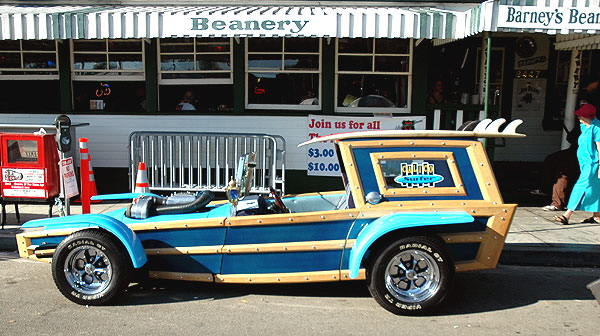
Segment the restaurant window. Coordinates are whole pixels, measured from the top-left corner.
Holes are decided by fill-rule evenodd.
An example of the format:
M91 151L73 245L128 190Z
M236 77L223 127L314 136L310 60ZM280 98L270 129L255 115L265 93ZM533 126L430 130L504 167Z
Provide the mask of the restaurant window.
M159 111L189 113L194 111L203 112L224 112L233 110L233 89L232 38L168 38L159 40Z
M246 104L248 109L285 109L308 110L320 110L320 103L321 39L313 38L247 38L246 43L246 79L247 87Z
M73 40L71 45L72 49L73 97L73 103L75 111L137 112L145 110L146 95L145 91L144 52L144 44L142 40L134 39L120 40L105 39L101 40Z
M336 112L394 112L405 113L409 112L409 104L412 63L412 39L369 39L361 38L355 39L343 38L337 40L336 51Z
M32 110L48 112L56 112L60 110L60 94L58 68L57 42L53 40L1 40L0 45L0 91L11 93L3 95L0 101L0 112L31 112Z

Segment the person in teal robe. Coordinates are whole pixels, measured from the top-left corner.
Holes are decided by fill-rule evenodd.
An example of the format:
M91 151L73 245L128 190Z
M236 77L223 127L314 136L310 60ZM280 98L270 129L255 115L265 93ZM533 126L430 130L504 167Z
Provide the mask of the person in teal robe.
M599 164L600 142L600 121L596 117L596 108L590 104L585 104L575 111L575 115L579 118L581 131L578 141L578 145L577 156L581 172L579 177L573 188L565 213L560 216L555 216L554 219L564 225L569 224L570 217L575 210L580 210L593 212L593 216L583 221L587 223L600 223L600 177Z

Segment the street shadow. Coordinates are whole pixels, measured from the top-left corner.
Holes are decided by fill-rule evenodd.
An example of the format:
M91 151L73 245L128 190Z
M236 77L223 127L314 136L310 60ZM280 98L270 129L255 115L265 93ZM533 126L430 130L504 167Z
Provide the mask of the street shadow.
M288 284L266 284L262 285L202 283L166 280L153 280L144 283L131 285L128 289L127 294L118 304L122 306L155 304L201 300L219 300L252 295L303 297L338 298L351 298L370 297L365 281L356 281L325 283Z
M600 271L591 270L577 271L570 269L535 267L501 266L497 269L456 274L455 283L444 304L431 315L455 315L486 312L517 308L534 304L543 300L594 300L592 293L586 288L587 284L597 279L600 275ZM162 281L149 285L137 285L129 287L128 294L119 304L123 306L157 304L198 300L217 300L254 295L333 298L365 298L370 297L365 281L353 281L337 283L325 283L261 285L198 283L171 281Z
M563 268L500 266L497 269L456 274L455 285L442 308L436 314L441 315L459 315L463 314L488 312L516 308L534 304L540 301L585 300L594 300L593 294L585 286L600 277L600 272L593 270L577 272L573 269Z

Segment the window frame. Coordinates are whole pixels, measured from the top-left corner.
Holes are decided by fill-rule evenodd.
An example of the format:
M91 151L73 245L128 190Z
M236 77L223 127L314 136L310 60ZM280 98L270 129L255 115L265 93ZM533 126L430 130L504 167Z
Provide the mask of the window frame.
M19 54L20 56L21 68L0 68L0 71L12 71L35 72L44 71L44 68L39 69L31 68L33 69L24 68L23 65L24 60L23 53L34 53L47 54L54 53L56 61L56 68L45 68L49 72L55 72L55 74L6 74L8 75L0 74L0 80L58 80L60 71L58 48L58 40L49 40L55 43L54 44L55 48L53 52L49 51L36 50L26 51L23 50L23 40L19 40L19 51L4 50L3 52Z
M370 157L378 184L380 194L386 197L405 197L409 196L416 197L443 196L466 196L467 194L454 154L450 151L440 151L434 152L417 150L413 152L375 152L370 154ZM452 187L421 187L399 188L389 187L385 180L385 176L381 162L385 160L429 160L446 161L454 186Z
M373 44L373 48L371 53L339 53L339 44L340 38L337 38L335 45L335 58L334 111L336 113L358 113L362 114L379 113L410 113L411 109L412 85L413 60L414 48L414 39L408 37L409 45L409 54L390 54L376 53L376 47L375 43L379 38L367 38L372 40ZM354 75L366 74L369 75L394 75L407 76L408 85L407 96L407 107L348 107L338 106L339 75L347 75L345 74ZM375 71L375 56L405 56L409 58L408 72L391 72ZM373 58L371 72L361 71L355 71L339 70L339 56L370 56Z
M322 80L323 76L322 57L322 38L318 37L319 52L298 52L294 51L285 53L285 40L293 37L273 37L276 38L282 38L282 52L248 52L248 42L249 38L245 39L245 55L244 98L245 108L251 110L287 110L310 111L320 111L322 108ZM249 73L286 73L309 74L318 74L319 89L317 94L318 104L314 105L288 104L249 104L248 83ZM318 70L285 70L285 58L286 54L301 55L318 55ZM282 65L282 70L266 70L268 69L252 71L249 68L249 55L281 55ZM316 38L314 37L306 37L309 38Z
M87 39L70 40L70 54L71 58L70 62L72 78L70 79L73 81L145 81L146 77L145 64L146 64L145 55L145 44L144 39L110 39L87 40ZM133 71L104 69L103 70L75 69L75 55L78 54L106 55L107 66L110 67L109 54L120 54L124 55L133 54L142 54L141 62L142 66L141 69ZM142 47L141 52L108 52L108 41L116 41L135 42L139 41ZM75 41L80 42L93 42L104 41L106 46L105 51L74 51L74 45ZM140 75L113 75L110 73L118 73L122 72L143 73ZM98 72L98 74L92 75L77 75L76 72Z
M188 85L233 84L234 64L234 55L233 51L234 47L234 37L224 38L225 39L229 39L229 52L197 52L197 41L204 39L200 37L189 37L193 39L193 52L177 52L161 53L161 40L172 40L177 38L157 38L157 61L158 85ZM196 67L196 58L198 54L207 55L222 55L229 54L230 64L230 70L204 70L182 71L165 71L161 70L161 56L164 55L193 55L194 59L194 67ZM185 78L163 79L162 76L163 73L230 73L230 78Z

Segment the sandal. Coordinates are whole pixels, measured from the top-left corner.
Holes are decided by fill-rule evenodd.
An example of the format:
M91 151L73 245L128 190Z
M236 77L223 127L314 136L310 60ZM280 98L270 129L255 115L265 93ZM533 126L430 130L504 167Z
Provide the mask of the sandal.
M553 219L558 222L559 222L563 225L569 225L568 218L567 218L563 215L559 215L561 216L554 216Z
M599 222L594 218L596 217L591 217L587 218L581 221L580 223L587 223L600 224L600 222Z

